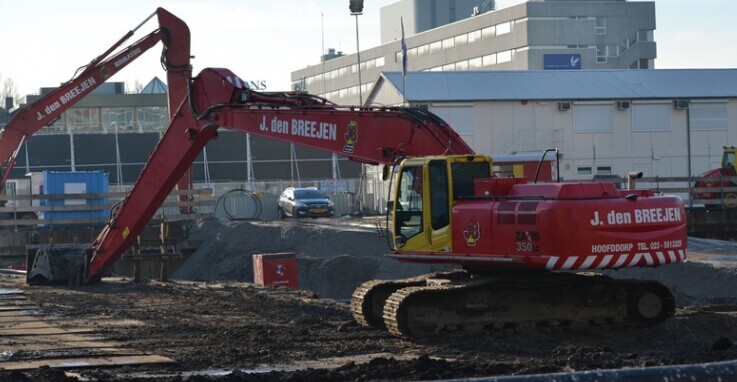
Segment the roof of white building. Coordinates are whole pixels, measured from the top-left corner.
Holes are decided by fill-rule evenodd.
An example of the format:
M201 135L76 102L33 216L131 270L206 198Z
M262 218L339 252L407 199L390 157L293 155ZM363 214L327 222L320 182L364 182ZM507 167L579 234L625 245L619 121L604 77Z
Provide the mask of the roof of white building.
M659 69L657 70L558 70L536 71L492 71L408 72L405 78L404 85L407 100L415 102L428 101L520 100L582 100L704 98L737 98L737 69ZM377 87L384 81L388 82L401 94L403 89L401 72L382 72Z

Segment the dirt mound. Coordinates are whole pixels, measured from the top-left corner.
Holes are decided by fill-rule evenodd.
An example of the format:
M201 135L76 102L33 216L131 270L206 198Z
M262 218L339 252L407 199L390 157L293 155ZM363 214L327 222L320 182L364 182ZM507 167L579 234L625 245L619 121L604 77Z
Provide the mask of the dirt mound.
M341 299L349 298L354 289L363 281L379 278L402 278L430 272L441 267L415 264L403 264L384 255L390 253L385 237L379 237L375 229L348 225L338 220L314 221L295 221L289 220L273 222L254 221L236 222L224 225L217 219L201 220L191 231L189 240L200 248L179 268L173 272L171 279L212 281L225 280L253 282L252 255L261 253L296 252L298 257L300 288L314 291L322 297Z
M652 268L625 268L613 271L603 272L615 278L630 278L656 280L662 283L671 289L679 306L729 303L733 304L737 303L737 263L725 263L711 264L686 261L688 262Z

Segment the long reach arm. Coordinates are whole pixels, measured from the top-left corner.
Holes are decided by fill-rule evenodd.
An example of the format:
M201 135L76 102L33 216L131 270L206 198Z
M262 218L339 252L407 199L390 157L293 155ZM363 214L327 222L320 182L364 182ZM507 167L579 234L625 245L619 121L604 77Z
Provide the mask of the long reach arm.
M164 135L159 142L131 192L113 212L112 218L79 262L85 266L81 282L88 282L102 276L133 242L198 155L210 140L216 138L218 128L240 131L337 153L363 163L390 164L405 156L453 154L473 154L471 148L441 119L428 112L413 108L342 108L320 98L299 93L259 93L246 88L243 81L227 69L206 69L190 82L188 98L181 105ZM65 276L54 276L56 280Z
M190 54L190 30L183 21L162 8L158 9L135 28L125 35L103 53L81 68L75 77L17 112L0 132L0 165L4 165L0 186L5 183L13 169L18 153L23 142L42 128L56 122L64 112L161 40L164 46L161 58L162 65L167 70L168 102L170 113L175 111L186 95L188 81L191 77ZM118 48L126 41L147 21L156 14L160 27L129 46L113 54L114 50Z

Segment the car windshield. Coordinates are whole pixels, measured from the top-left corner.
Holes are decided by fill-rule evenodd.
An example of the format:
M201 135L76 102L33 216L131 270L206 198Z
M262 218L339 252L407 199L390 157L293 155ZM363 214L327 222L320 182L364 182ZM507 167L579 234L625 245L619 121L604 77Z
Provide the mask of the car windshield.
M326 198L321 192L317 190L308 189L305 189L301 190L295 190L294 193L294 198L297 199L324 199Z

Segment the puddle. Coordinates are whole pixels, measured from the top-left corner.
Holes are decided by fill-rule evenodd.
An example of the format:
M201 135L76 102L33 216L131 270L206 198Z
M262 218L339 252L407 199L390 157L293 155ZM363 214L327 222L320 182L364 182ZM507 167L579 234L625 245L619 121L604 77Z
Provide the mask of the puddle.
M19 294L23 294L23 291L18 289L0 289L0 295L8 295Z
M737 256L733 253L723 253L725 252L717 253L689 252L686 258L690 261L706 263L733 263L737 262Z

